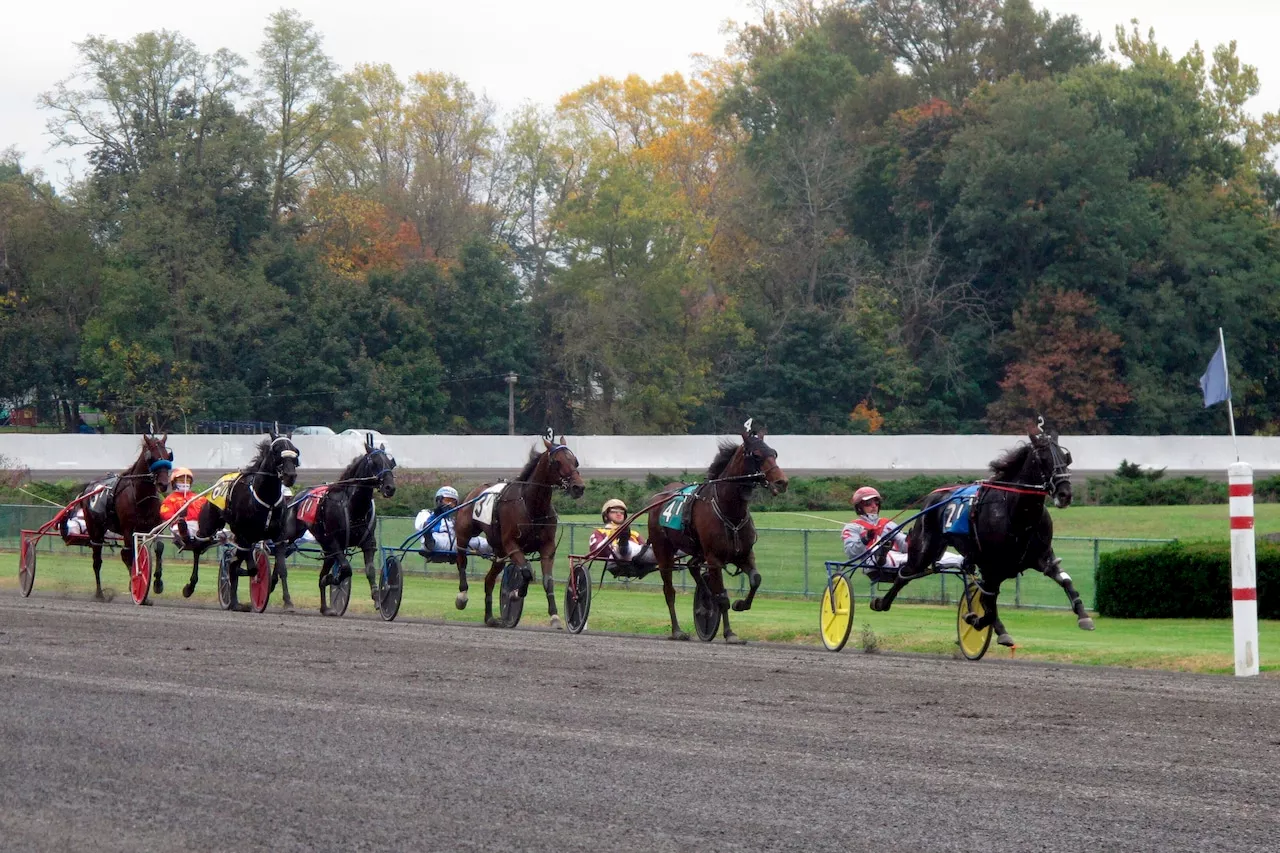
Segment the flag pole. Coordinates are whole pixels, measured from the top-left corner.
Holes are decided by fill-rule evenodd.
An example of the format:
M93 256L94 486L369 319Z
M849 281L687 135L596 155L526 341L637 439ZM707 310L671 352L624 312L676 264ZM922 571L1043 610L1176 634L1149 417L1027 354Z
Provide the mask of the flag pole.
M1222 327L1219 327L1220 346L1223 354L1223 372L1226 384L1230 431L1238 463L1240 459L1234 423L1234 419L1232 402L1230 392L1229 372L1226 358L1225 341Z

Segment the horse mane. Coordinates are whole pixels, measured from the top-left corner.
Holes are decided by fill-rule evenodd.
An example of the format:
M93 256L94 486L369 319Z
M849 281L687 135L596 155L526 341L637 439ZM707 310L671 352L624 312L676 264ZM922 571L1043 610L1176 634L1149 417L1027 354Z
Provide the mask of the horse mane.
M346 480L355 478L356 474L360 467L370 456L366 453L355 458L340 474L339 480Z
M1031 444L1023 443L1005 452L999 457L989 463L989 467L995 477L1008 479L1017 475L1021 470L1031 449Z
M546 451L540 451L536 445L531 450L528 460L524 467L516 477L516 482L530 482L534 471L538 463Z
M270 452L272 445L273 439L268 438L257 444L257 454L246 467L242 469L242 473L252 473L256 471Z
M718 441L718 447L717 454L710 465L708 471L708 479L717 479L723 472L740 446L730 441Z

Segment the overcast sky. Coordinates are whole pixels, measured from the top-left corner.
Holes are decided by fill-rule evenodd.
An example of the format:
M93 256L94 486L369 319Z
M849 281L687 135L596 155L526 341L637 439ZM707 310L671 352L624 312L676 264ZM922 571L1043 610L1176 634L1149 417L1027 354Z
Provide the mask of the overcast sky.
M721 55L725 44L723 21L754 19L753 3L742 0L491 0L354 3L335 0L296 0L290 4L324 34L326 50L345 71L358 62L388 62L403 76L426 69L453 72L508 110L526 101L548 104L596 77L637 73L651 79L669 71L690 71L693 54ZM151 0L64 0L52 3L12 2L4 14L5 48L0 53L0 149L16 146L28 167L40 167L61 185L68 169L58 162L75 155L65 149L50 150L44 127L48 116L35 105L36 96L73 72L77 58L74 43L91 34L122 40L151 29L176 29L207 53L226 46L253 63L268 13L279 6L246 0L221 0L210 5ZM1180 55L1198 39L1206 50L1234 38L1244 61L1259 67L1263 92L1251 107L1258 113L1280 109L1280 54L1272 42L1280 27L1280 1L1262 0L1033 0L1037 7L1080 16L1085 27L1111 43L1115 26L1135 17L1156 30L1158 40Z

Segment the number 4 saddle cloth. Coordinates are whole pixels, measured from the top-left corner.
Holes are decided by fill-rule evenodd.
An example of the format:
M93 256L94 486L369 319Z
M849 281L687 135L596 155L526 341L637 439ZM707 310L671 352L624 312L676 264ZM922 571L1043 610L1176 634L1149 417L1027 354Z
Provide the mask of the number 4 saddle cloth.
M694 504L693 496L698 486L696 484L683 487L664 504L659 515L659 522L662 527L677 531L683 530L688 522L688 518Z

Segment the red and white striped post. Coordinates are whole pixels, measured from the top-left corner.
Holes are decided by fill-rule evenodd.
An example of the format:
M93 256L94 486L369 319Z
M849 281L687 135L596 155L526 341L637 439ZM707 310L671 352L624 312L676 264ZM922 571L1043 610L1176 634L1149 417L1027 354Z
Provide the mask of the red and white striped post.
M1235 675L1240 676L1254 676L1259 674L1255 537L1254 528L1253 474L1250 464L1237 461L1228 467L1234 648L1235 652Z

